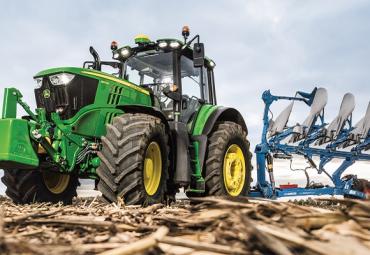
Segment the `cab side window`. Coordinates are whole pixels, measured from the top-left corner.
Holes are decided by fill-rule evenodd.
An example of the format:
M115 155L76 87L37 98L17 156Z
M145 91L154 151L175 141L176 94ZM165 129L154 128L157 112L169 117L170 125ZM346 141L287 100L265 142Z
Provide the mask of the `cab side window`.
M203 67L203 77L201 77L201 68L197 68L193 66L193 61L185 56L181 56L181 75L182 89L182 93L184 97L192 98L203 99L207 100L207 98L203 98L208 94L205 88L207 88L208 79L207 74L207 70ZM203 83L201 82L201 78L203 78Z

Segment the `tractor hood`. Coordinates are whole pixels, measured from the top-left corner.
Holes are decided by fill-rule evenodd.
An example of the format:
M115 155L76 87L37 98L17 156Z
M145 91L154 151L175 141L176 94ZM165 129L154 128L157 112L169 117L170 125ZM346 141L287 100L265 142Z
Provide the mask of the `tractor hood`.
M125 87L126 95L131 98L126 98L126 100L132 100L136 102L141 98L144 104L150 104L151 102L149 91L125 80L103 72L90 69L74 67L61 67L44 70L38 73L34 77L37 82L37 87L35 90L36 103L38 108L44 108L48 115L53 112L58 112L63 120L69 119L75 115L81 109L86 106L99 102L99 103L116 104L120 103L118 98L114 93L121 90L120 87ZM108 93L113 93L114 95L109 97ZM113 97L114 101L110 100ZM103 101L104 98L108 98Z
M34 77L35 78L44 77L42 76L47 76L59 73L66 73L81 74L81 71L84 70L89 70L87 69L75 67L58 67L56 68L52 68L44 70L41 71L37 73Z
M130 88L142 93L146 95L150 95L148 91L135 84L128 81L107 73L90 69L75 67L57 67L59 68L54 68L48 69L41 71L34 76L35 80L37 78L54 75L60 73L68 73L80 75L99 80L101 80L109 82L114 82L119 83L119 84Z

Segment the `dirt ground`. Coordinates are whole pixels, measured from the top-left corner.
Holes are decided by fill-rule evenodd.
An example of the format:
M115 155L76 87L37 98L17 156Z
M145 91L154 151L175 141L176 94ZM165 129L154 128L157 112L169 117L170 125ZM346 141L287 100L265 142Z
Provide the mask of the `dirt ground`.
M73 205L49 204L16 205L4 197L0 197L0 254L103 254L107 255L130 254L289 254L370 254L370 201L329 199L286 202L241 199L235 200L212 197L190 200L181 200L169 206L158 204L147 207L127 206L121 203L115 204L104 204L97 198L76 198Z

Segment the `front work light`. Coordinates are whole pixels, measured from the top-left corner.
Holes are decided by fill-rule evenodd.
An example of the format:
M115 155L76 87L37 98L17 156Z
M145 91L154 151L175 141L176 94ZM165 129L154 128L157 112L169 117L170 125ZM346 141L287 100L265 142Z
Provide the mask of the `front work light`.
M36 88L40 88L42 85L43 78L41 77L33 79L36 81Z
M120 55L124 58L126 58L130 56L131 52L129 48L125 47L126 48L122 48L120 51Z
M212 69L216 66L215 62L211 61L210 60L209 65Z
M119 57L119 53L115 52L113 55L114 60L115 59L118 59Z
M167 47L168 45L169 44L165 41L162 41L158 43L159 48L163 48L162 49Z
M68 73L59 73L61 74L51 75L49 78L49 79L53 86L54 85L56 86L61 85L66 85L72 81L75 76L75 75Z
M171 43L170 41L170 47L174 49L176 49L180 47L180 43L176 41L172 41Z

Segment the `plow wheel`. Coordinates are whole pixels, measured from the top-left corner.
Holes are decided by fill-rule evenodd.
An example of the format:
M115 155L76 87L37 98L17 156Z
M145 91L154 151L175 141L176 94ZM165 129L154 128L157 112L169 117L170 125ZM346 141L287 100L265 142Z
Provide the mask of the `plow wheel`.
M252 155L249 150L249 143L246 138L246 133L241 126L233 122L219 122L215 127L209 138L209 142L206 163L206 174L205 178L206 184L206 191L207 195L217 195L215 196L225 195L235 197L245 195L248 193L250 187L252 166L251 163L251 157Z
M147 205L164 202L167 191L167 185L169 162L169 156L168 135L167 137L165 126L160 119L146 114L125 114L114 119L113 124L107 125L107 134L102 139L103 148L98 154L101 160L101 164L97 170L99 178L98 189L102 192L103 198L109 202L116 202L118 198L122 198L126 205L131 205L136 204Z
M27 204L37 202L50 202L54 203L61 202L68 204L72 203L73 197L77 196L76 190L79 185L78 177L74 175L68 175L55 172L43 171L39 169L25 170L16 169L14 170L4 170L4 176L2 177L2 181L6 186L6 195L12 199L16 204Z

